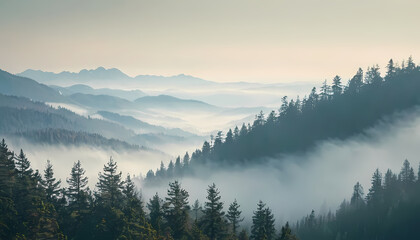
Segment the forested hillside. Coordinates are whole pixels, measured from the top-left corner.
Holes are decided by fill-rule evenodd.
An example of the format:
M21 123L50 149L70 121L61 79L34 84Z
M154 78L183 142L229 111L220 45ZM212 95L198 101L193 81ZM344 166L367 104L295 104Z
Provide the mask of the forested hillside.
M344 139L361 133L368 128L394 113L412 108L420 104L420 68L410 58L399 66L390 60L386 69L386 75L382 77L378 66L369 67L365 74L361 68L346 84L341 77L335 76L330 86L325 80L319 91L314 87L307 97L291 99L285 96L277 112L272 111L266 117L263 112L257 114L254 123L230 129L225 134L221 131L209 142L204 142L203 147L195 151L191 156L186 156L184 163L177 159L178 164L171 161L167 168L163 165L155 172L149 171L146 181L151 182L158 182L162 179L181 176L187 172L191 173L194 165L240 165L244 163L254 164L259 163L266 157L271 157L281 154L303 152L310 150L320 141L330 139ZM178 172L174 166L178 166Z
M409 162L405 160L398 176L389 169L384 176L377 169L372 177L372 184L365 198L363 188L358 182L354 187L351 201L344 201L336 212L330 212L325 215L317 215L314 211L297 223L290 225L286 222L280 229L272 210L262 201L257 202L252 218L246 221L252 223L250 228L244 228L242 223L244 220L239 199L227 205L215 184L208 185L205 203L190 200L188 191L177 181L170 183L166 196L155 195L150 199L143 199L129 175L123 180L122 173L118 171L117 164L112 158L105 164L93 191L87 187L88 181L94 181L85 177L86 172L79 161L75 162L66 181L66 188L62 181L55 178L52 164L48 161L44 171L33 170L23 151L18 154L11 152L4 140L0 142L0 239L121 239L168 240L172 239L199 240L245 240L250 239L254 240L341 239L355 240L366 239L414 239L418 236L417 221L420 211L420 182Z

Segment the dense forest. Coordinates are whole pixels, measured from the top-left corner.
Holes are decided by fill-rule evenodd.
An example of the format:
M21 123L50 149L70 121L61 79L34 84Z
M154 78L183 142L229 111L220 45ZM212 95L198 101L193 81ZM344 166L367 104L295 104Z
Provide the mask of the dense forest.
M275 217L269 207L261 200L256 205L252 218L247 221L252 223L251 228L245 228L240 224L244 221L240 205L236 199L227 207L223 201L220 192L214 183L208 186L206 199L203 205L197 199L190 205L189 194L178 181L171 182L164 199L157 194L147 201L142 198L129 175L122 180L122 173L117 171L117 164L112 158L105 164L93 191L87 187L88 181L80 161L75 162L66 179L67 187L62 187L62 181L55 178L52 164L48 160L45 169L42 173L32 168L22 149L18 155L10 151L3 139L0 143L0 239L148 239L222 240L247 239L260 240L335 239L416 239L418 235L418 217L420 213L420 172L416 175L408 160L405 160L398 176L389 169L383 177L378 168L372 176L372 184L365 197L363 187L358 182L354 187L350 201L344 200L339 209L334 213L330 212L325 215L316 215L314 211L291 226L288 221L283 227L276 229Z
M338 75L333 78L331 86L325 80L319 91L314 87L310 93L302 99L298 98L289 100L286 96L282 98L282 103L278 112L272 111L266 117L263 112L257 115L253 123L229 129L225 135L221 130L210 141L205 141L201 149L198 149L190 155L186 153L182 159L178 157L175 162L171 160L168 166L161 165L156 171L150 170L146 177L146 183L155 184L172 178L194 173L194 168L198 166L218 166L231 167L235 165L252 164L261 164L264 157L282 154L307 151L316 146L319 141L330 139L344 139L361 133L368 128L394 113L416 107L420 104L420 67L415 65L411 57L400 66L391 59L387 64L385 77L381 76L379 66L375 65L367 69L365 74L360 67L355 75L344 84L342 78Z
M277 236L275 228L275 220L270 208L260 201L252 219L253 224L250 233L239 226L242 221L240 206L236 200L224 212L224 203L221 199L220 192L214 183L207 188L207 199L202 206L197 199L191 206L189 202L189 194L178 181L170 182L166 197L162 199L157 194L145 204L129 174L123 181L122 173L117 171L117 164L112 158L105 164L93 191L87 187L88 181L80 161L75 162L66 181L68 187L61 187L62 181L55 178L52 164L48 161L43 173L32 169L29 162L22 149L18 155L9 150L4 139L0 142L0 239L7 239L162 239L212 239L278 239L296 239L287 223Z

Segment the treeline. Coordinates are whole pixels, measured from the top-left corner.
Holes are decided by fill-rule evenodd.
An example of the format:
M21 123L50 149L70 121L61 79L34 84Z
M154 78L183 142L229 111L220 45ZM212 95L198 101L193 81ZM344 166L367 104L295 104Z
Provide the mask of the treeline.
M90 133L78 131L79 132L63 129L59 129L47 128L49 129L44 129L20 132L20 131L10 134L13 136L21 137L28 140L32 142L39 143L50 144L52 145L57 144L77 146L94 146L102 148L117 150L134 150L147 149L147 148L134 145L128 143L117 139L108 139L104 137L99 134Z
M294 227L300 239L317 240L317 239L328 240L363 240L380 239L384 240L405 239L419 239L420 235L419 223L420 221L420 167L417 177L408 160L405 160L399 174L395 175L389 168L384 175L377 169L372 176L371 185L365 197L364 190L360 183L356 183L350 201L344 200L335 214L329 213L325 215L315 216L314 211L309 215L296 223Z
M297 239L288 224L282 227L278 235L275 229L275 219L270 209L260 200L252 218L252 225L250 233L241 228L240 224L244 219L237 200L230 204L226 212L220 193L215 184L210 185L207 190L207 199L202 207L197 199L190 207L188 193L178 181L170 183L167 194L163 199L157 194L147 202L146 207L129 174L124 181L121 172L117 172L117 163L111 158L100 174L94 192L88 188L88 180L82 167L80 161L74 163L69 176L66 180L68 187L61 187L62 181L55 178L52 164L48 160L45 170L41 173L32 169L22 149L18 155L10 151L3 139L0 143L0 239L121 239L168 240L172 239L199 240L217 240L251 239L260 240L267 239L292 240Z
M217 165L228 166L255 163L264 157L293 152L306 151L315 146L317 141L334 138L343 139L362 132L390 114L413 107L420 104L420 67L415 65L411 57L407 61L403 61L400 67L391 59L386 68L386 75L382 77L378 65L369 67L366 72L359 68L355 75L344 84L342 79L339 75L334 77L330 86L325 79L319 91L314 87L310 93L302 99L298 98L289 100L286 96L282 98L281 106L277 112L273 111L266 116L263 112L257 115L253 123L229 129L225 135L221 130L209 142L205 141L201 149L197 149L186 162L177 165L178 158L175 163L171 162L167 167L163 166L155 171L149 171L146 178L147 183L156 183L174 176L180 177L184 174L193 173L194 165ZM176 168L186 168L181 170Z

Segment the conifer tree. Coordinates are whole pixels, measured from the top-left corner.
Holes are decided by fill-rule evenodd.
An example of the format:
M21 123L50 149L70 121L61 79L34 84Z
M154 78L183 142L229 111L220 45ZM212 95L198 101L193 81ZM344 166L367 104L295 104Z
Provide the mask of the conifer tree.
M181 239L186 234L187 230L188 211L189 211L188 199L189 195L187 191L181 188L180 182L176 181L169 184L169 188L167 192L167 197L165 198L164 209L165 217L168 224L172 232L173 239Z
M296 236L293 234L288 222L286 222L286 225L281 228L280 238L277 240L298 240Z
M364 199L363 197L364 193L362 185L358 182L354 185L353 192L351 199L351 205L358 208L364 205Z
M177 178L178 177L182 174L182 168L181 159L179 155L176 159L174 167L174 174Z
M16 180L15 177L15 165L13 157L13 153L8 149L7 144L6 145L4 138L0 143L0 196L3 197L12 198L12 190L14 186Z
M403 166L399 175L399 180L406 185L407 185L411 184L415 182L415 176L414 171L412 167L410 167L410 164L408 160L406 159L403 164Z
M69 186L68 186L66 194L69 198L69 206L80 213L80 211L86 207L87 202L87 198L86 187L88 183L88 179L85 175L84 177L85 171L81 166L81 162L77 161L73 166L71 170L70 177L66 181Z
M274 239L275 232L274 223L274 217L269 208L265 208L265 204L260 200L258 204L257 205L257 209L258 210L254 211L254 216L252 217L251 238L251 239L258 240L262 240L264 239L269 240Z
M60 192L60 188L61 180L57 180L54 176L53 167L50 161L48 159L47 162L46 168L44 171L44 179L42 182L42 184L46 194L46 198L49 203L56 204Z
M331 88L332 88L333 96L335 97L341 95L343 89L341 81L341 76L340 78L337 74L337 76L335 76L333 80L333 84Z
M229 221L232 227L232 231L235 238L237 235L237 230L239 226L239 223L243 221L244 219L245 218L241 218L241 213L243 212L239 210L240 206L237 202L236 198L233 203L230 204L227 214L227 218Z
M209 240L221 239L224 235L226 231L226 228L224 216L225 214L223 210L223 202L221 202L221 198L220 193L215 184L214 183L208 187L207 192L207 200L204 204L202 223L203 225L203 232L211 239Z
M374 205L378 205L382 199L382 194L383 190L382 185L382 175L379 171L377 168L372 177L371 183L372 183L371 189L370 187L369 192L367 195L367 198L368 204Z
M148 201L150 202L146 205L149 211L149 216L150 222L153 228L156 230L158 235L162 235L162 229L164 213L163 210L163 200L158 196L158 192Z
M117 171L117 164L111 157L108 163L104 165L103 172L99 174L99 181L96 185L98 189L98 197L97 195L99 201L106 206L115 207L119 206L121 202L122 196L123 182L121 181L121 177L122 173Z

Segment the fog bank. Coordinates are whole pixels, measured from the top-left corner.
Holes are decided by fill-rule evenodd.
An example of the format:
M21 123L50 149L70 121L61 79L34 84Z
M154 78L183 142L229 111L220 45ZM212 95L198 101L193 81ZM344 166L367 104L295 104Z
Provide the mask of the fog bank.
M243 169L230 170L220 169L209 175L207 171L203 174L203 178L185 178L180 180L183 186L190 194L190 205L197 198L202 204L205 200L207 186L214 182L220 190L225 211L230 203L236 198L242 207L243 213L248 224L259 200L263 200L272 209L275 215L277 225L286 221L295 221L308 214L313 209L318 213L327 213L330 208L334 212L342 201L350 198L353 190L353 186L358 180L363 186L366 194L370 186L370 180L374 170L378 167L383 174L389 168L398 174L404 160L408 158L417 173L420 156L420 110L416 110L409 112L397 114L391 118L369 129L362 134L343 141L339 140L333 140L323 141L313 150L305 154L297 154L281 156L277 158L267 159L264 164ZM167 185L159 187L150 187L141 189L144 196L147 200L157 191L162 198L166 196Z

